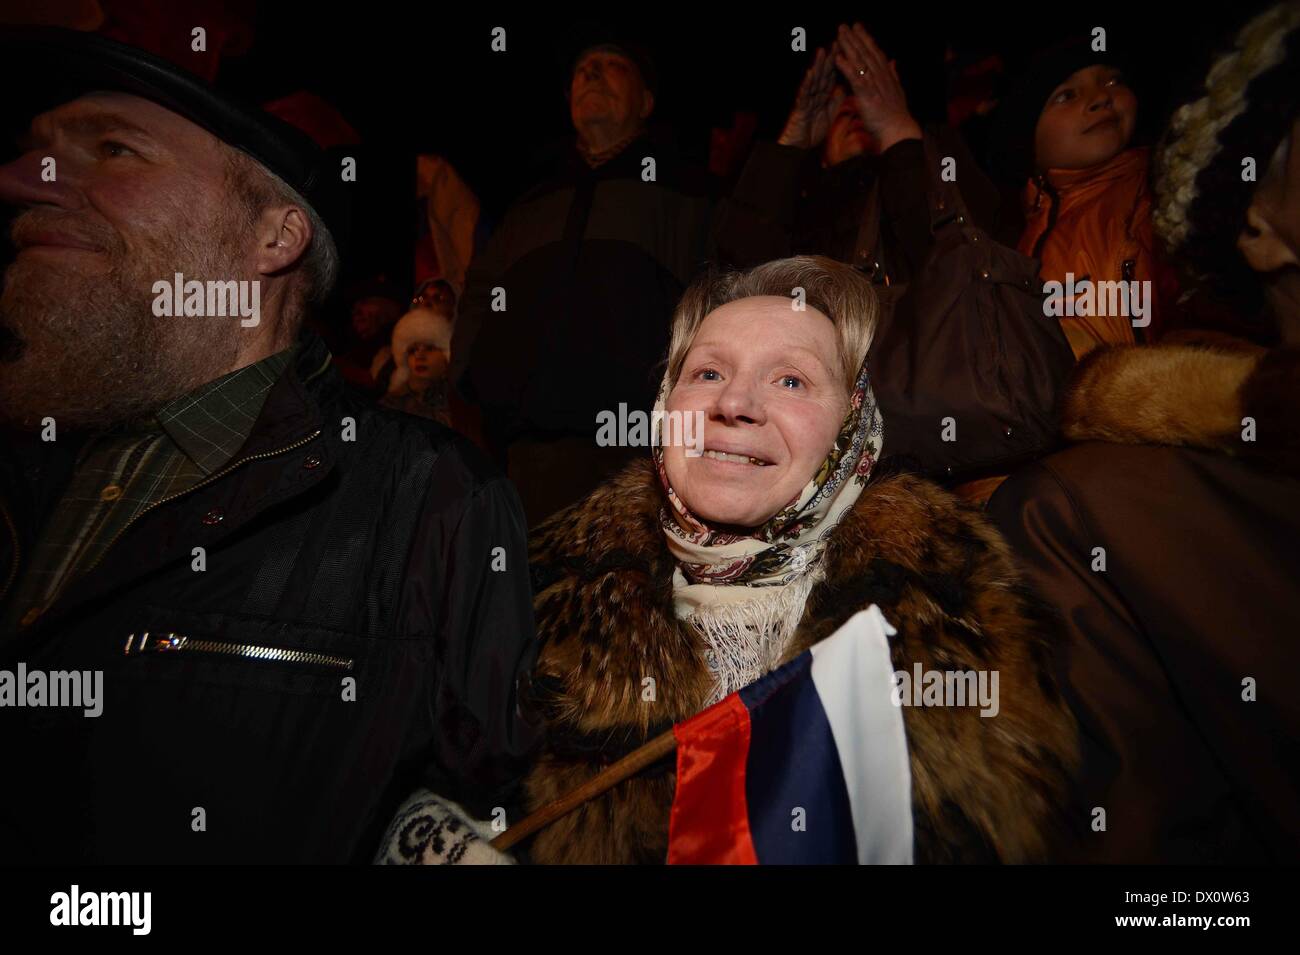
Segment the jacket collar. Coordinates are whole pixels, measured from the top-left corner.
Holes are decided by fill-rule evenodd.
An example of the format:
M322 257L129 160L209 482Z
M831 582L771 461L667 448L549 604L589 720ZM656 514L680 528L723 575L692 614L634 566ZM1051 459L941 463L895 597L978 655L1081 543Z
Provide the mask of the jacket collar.
M292 358L292 346L203 385L165 405L155 417L157 423L183 453L206 475L212 474L234 458L246 440L266 398Z
M1093 350L1074 369L1061 401L1061 432L1068 440L1177 446L1214 451L1249 460L1267 469L1300 476L1300 397L1294 383L1300 379L1300 350L1263 348L1221 335L1204 335L1196 339L1139 346L1114 345ZM1243 426L1249 420L1257 430L1256 440L1243 440ZM1131 399L1136 393L1143 397L1139 403Z
M174 530L178 519L173 508L193 507L199 490L208 504L226 515L208 540L213 544L233 533L271 504L284 499L283 494L271 499L239 482L221 482L226 471L235 471L251 459L270 459L270 466L296 472L289 493L299 494L320 482L332 471L336 455L331 442L321 440L325 422L321 405L336 399L344 387L323 341L309 331L302 336L295 354L286 370L273 385L242 449L233 460L170 505L142 513L129 533L116 543L110 557L72 584L30 630L21 635L23 645L80 605L126 586L187 552L187 544L177 550ZM29 554L34 533L44 523L42 515L33 515L21 532L20 555ZM41 494L45 509L55 504L62 487L49 487ZM167 531L160 536L139 533L155 523ZM17 490L30 498L35 491L19 479ZM58 460L66 461L69 449L55 449ZM171 550L158 545L158 539L171 541ZM308 455L315 459L307 469L302 463ZM13 515L15 504L5 501L6 510ZM1 584L10 568L0 568ZM63 468L64 482L71 472Z
M1044 182L1059 198L1063 206L1094 199L1114 189L1127 186L1140 190L1146 182L1150 150L1146 147L1135 147L1122 151L1106 163L1082 169L1050 169L1027 184L1024 195L1025 208L1032 211L1038 203Z

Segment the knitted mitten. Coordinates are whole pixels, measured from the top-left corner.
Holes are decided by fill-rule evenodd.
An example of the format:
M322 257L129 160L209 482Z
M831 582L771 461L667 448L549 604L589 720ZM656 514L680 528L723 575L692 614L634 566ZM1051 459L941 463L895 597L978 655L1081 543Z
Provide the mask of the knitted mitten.
M386 832L375 860L375 864L424 865L505 865L516 864L509 856L491 847L490 840L497 835L489 821L474 821L462 807L427 790L419 790L404 803Z

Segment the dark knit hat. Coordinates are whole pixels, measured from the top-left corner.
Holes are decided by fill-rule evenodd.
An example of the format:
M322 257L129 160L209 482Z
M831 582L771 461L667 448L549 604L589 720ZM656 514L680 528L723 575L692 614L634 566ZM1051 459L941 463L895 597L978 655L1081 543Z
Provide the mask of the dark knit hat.
M1094 50L1094 39L1088 34L1058 42L1035 55L1018 81L1012 83L1010 92L999 109L994 132L992 166L1019 180L1027 179L1034 173L1034 147L1037 122L1050 95L1057 86L1076 72L1095 65L1107 65L1123 70L1132 82L1129 71L1131 59L1111 35L1106 38L1105 50Z
M599 50L616 53L630 60L637 68L647 89L657 96L659 89L659 77L654 57L647 46L627 34L626 30L604 24L589 24L581 24L574 30L572 42L566 45L567 74L566 81L571 79L578 62L588 53Z

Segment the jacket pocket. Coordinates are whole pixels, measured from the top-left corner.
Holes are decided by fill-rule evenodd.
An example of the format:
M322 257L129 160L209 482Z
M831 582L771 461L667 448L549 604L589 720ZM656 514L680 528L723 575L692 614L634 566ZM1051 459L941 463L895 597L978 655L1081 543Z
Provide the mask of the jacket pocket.
M215 654L345 672L351 672L356 662L350 657L308 650L227 641L203 637L196 637L173 632L146 632L128 635L124 649L126 656L142 654Z

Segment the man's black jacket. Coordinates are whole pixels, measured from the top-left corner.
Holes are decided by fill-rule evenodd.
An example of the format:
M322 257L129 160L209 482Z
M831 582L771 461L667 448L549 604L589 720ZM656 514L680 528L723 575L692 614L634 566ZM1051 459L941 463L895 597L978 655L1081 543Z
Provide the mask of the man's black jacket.
M399 802L418 785L427 785L482 816L509 805L535 739L534 723L520 703L536 655L522 511L513 488L464 440L432 421L379 409L347 391L333 368L311 378L329 356L319 339L309 336L272 390L245 446L231 463L191 490L142 513L91 572L74 582L34 625L0 636L0 671L103 671L103 713L93 718L74 708L0 707L0 860L46 862L368 861ZM0 473L0 611L71 471L77 442L60 439L4 448Z

